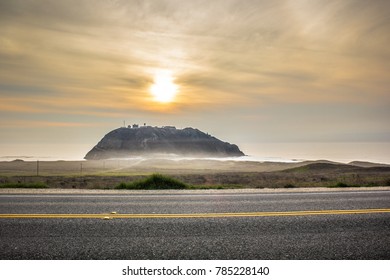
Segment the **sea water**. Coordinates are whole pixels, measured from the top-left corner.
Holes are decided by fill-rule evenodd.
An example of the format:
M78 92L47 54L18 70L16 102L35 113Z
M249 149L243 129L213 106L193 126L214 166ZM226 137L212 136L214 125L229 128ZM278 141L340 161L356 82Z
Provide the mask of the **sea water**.
M225 160L248 161L271 162L292 162L310 160L326 160L344 163L355 161L365 161L390 164L390 142L345 142L341 143L337 142L317 142L303 143L238 143L239 148L247 155L243 157L213 158L207 158L213 160ZM74 148L74 145L68 146L64 145L59 148L53 149L40 150L33 147L23 149L19 146L17 150L0 150L0 161L11 161L17 159L28 161L34 161L39 160L43 161L72 160L82 160L91 147L87 146ZM179 157L173 158L169 158L179 160L184 158Z

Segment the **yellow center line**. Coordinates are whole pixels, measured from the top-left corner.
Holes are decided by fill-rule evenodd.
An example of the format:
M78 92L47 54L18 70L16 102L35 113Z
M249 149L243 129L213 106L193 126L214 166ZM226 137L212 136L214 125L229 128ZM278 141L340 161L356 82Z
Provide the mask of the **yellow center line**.
M99 214L0 214L0 219L33 219L37 218L46 219L70 219L74 218L79 219L129 219L154 218L216 218L239 217L261 217L284 216L299 216L322 215L335 215L358 214L390 213L390 208L385 208L381 209L364 209L342 210L321 210L274 212L248 212L226 213L194 213L160 214L103 214L105 213Z

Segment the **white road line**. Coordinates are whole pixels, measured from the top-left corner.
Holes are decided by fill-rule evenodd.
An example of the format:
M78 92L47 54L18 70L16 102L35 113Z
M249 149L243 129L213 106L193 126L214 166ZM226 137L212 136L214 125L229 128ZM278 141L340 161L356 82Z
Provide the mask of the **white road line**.
M390 191L384 190L380 190L376 191L344 191L322 192L309 192L277 193L239 193L233 194L227 193L193 194L182 194L178 193L168 194L84 194L19 194L0 194L0 198L35 198L39 197L46 198L121 198L130 197L145 198L182 197L210 197L214 196L216 197L220 196L227 197L250 196L295 196L318 195L333 195L356 194L390 194Z

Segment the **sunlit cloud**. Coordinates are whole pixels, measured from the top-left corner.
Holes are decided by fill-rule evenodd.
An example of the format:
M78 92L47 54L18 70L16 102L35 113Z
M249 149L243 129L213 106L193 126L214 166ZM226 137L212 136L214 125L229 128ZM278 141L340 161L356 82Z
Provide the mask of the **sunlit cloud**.
M67 128L88 127L93 127L100 126L103 124L99 122L92 123L70 122L65 122L45 121L41 121L19 120L13 120L11 121L0 121L0 128L14 128L16 127L20 129L21 128L48 128L52 127L59 128Z
M199 0L189 1L173 0L151 1L15 1L0 1L0 115L6 120L19 126L23 121L33 127L51 127L51 123L66 127L100 124L105 127L111 123L129 119L203 126L231 136L220 128L245 119L246 125L237 125L240 134L248 138L261 139L264 132L273 133L273 138L292 138L298 128L302 138L319 135L332 135L332 125L325 129L313 122L325 123L327 110L312 110L319 107L337 108L337 117L331 120L339 124L333 131L345 129L361 130L365 133L390 137L387 121L390 115L382 109L390 104L388 73L390 69L390 20L388 16L390 2L383 0L366 1L360 0L331 1L291 0L270 1L266 0ZM156 102L149 90L155 81L155 73L162 70L170 72L177 90L171 102ZM294 115L298 115L299 127L293 128ZM13 121L17 112L24 118ZM262 130L253 130L260 122ZM53 121L45 123L43 116ZM349 123L361 123L359 128ZM363 108L355 115L356 108ZM285 132L276 133L279 128ZM352 138L346 134L345 139Z

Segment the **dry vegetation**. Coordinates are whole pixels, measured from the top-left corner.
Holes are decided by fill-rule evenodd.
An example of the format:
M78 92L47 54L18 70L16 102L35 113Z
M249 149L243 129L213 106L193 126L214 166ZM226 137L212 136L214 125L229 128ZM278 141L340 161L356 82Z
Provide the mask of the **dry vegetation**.
M36 185L54 188L112 189L123 183L129 183L144 179L151 174L156 173L168 175L195 188L283 188L306 187L334 187L357 186L390 186L390 166L375 164L356 163L347 165L323 161L286 163L201 160L150 160L118 160L96 161L67 161L45 162L28 162L22 161L0 162L0 187L6 187L15 184L19 187Z

